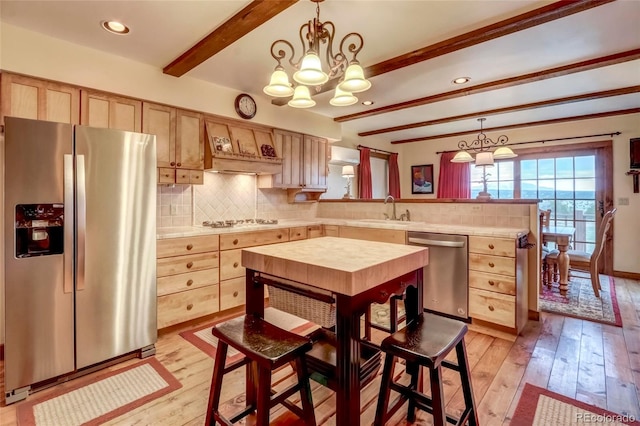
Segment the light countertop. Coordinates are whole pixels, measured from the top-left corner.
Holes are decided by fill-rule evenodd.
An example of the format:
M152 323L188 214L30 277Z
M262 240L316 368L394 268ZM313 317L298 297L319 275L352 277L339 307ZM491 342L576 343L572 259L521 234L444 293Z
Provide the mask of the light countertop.
M359 220L351 219L318 218L311 220L303 220L293 219L279 220L279 224L269 225L244 225L228 228L217 228L194 226L159 228L157 234L157 239L184 237L212 234L221 234L247 232L324 224L325 225L351 226L384 229L395 229L399 230L448 234L483 236L488 237L516 238L521 235L529 233L529 229L519 228L495 227L460 225L436 224L421 222L407 222L386 220L366 219Z

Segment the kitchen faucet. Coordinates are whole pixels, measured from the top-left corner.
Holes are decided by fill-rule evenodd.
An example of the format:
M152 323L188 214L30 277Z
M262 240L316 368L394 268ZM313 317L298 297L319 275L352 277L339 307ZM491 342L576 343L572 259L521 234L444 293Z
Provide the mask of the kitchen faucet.
M392 195L388 195L385 199L384 204L387 204L388 200L391 199L393 209L392 210L392 215L391 220L398 220L397 216L396 215L396 211L395 200L393 196Z

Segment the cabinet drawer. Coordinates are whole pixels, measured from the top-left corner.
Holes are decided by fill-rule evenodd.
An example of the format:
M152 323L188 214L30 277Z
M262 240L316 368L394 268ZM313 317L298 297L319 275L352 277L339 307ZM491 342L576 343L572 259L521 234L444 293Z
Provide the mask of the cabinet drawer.
M268 244L285 242L289 241L289 231L287 227L282 229L278 229L232 234L224 234L220 236L220 249L225 250L241 248Z
M305 239L307 239L308 235L307 231L307 227L295 227L290 229L289 233L290 237L290 241L300 240Z
M469 272L469 287L511 295L516 295L516 280L514 276L510 276L493 274L471 270Z
M241 249L222 251L220 254L220 279L221 281L239 277L245 277L245 268L241 264Z
M469 315L473 318L512 328L515 328L515 313L516 307L515 300L515 296L511 296L493 292L471 288L469 291Z
M331 236L338 237L339 235L339 227L336 225L324 225L324 230L323 234L326 236Z
M158 329L207 315L212 314L219 311L219 289L217 284L200 288L158 297Z
M176 175L176 170L172 168L159 168L158 171L158 183L175 183Z
M307 227L307 234L308 238L313 238L322 237L323 235L323 226L321 225L312 225Z
M509 257L493 256L473 253L469 253L469 269L472 270L511 276L515 276L515 265L516 259Z
M245 277L241 277L220 282L220 310L222 311L245 304L246 298L246 282Z
M190 170L190 174L189 183L192 184L203 184L203 171L201 170Z
M200 236L177 238L161 239L157 241L157 257L162 258L172 256L178 256L190 254L217 251L219 248L219 239L218 235L208 235L204 236Z
M509 239L488 237L469 236L469 252L476 253L481 253L499 256L515 257L516 253L515 248L515 239Z
M157 280L157 295L160 296L193 289L211 285L218 284L218 269L206 269L201 271L193 272L182 274L172 275L164 277L159 277Z
M176 181L174 182L181 184L189 184L190 182L190 170L182 169L177 169L176 172Z
M180 256L158 259L157 262L157 276L160 277L197 271L207 269L218 268L218 252L211 252L184 256Z

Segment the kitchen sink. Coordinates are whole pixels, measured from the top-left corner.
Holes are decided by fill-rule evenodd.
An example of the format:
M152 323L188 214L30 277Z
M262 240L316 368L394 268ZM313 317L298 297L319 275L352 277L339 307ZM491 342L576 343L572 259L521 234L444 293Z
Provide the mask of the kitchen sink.
M407 227L418 222L404 221L395 220L377 219L361 219L354 222L366 223L377 224L382 224L386 226L393 227L403 227L401 228Z

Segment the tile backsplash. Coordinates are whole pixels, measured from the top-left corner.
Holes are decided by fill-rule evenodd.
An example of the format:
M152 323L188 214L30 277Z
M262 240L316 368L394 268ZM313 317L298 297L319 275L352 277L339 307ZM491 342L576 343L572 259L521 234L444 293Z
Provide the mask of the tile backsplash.
M193 185L194 197L194 225L200 224L207 220L222 220L255 218L256 205L256 180L255 175L216 173L206 172L204 176L204 185Z
M157 189L157 227L164 227L187 226L191 225L192 221L192 212L193 198L191 185L185 185L178 184L174 185L159 185Z

